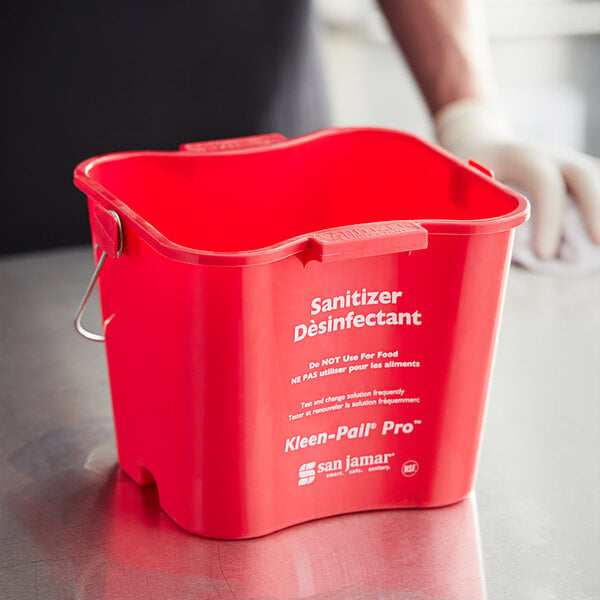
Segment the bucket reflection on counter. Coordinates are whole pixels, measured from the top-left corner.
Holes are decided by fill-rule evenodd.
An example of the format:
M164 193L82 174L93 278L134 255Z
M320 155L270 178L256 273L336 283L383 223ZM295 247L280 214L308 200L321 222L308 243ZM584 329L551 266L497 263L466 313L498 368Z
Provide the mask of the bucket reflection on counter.
M77 317L78 329L92 339L105 339L120 465L139 484L157 483L161 507L180 525L193 533L222 538L249 538L322 516L374 509L442 506L464 499L473 487L483 417L514 228L528 218L528 202L474 166L465 165L440 149L406 134L378 129L325 130L288 141L278 135L186 145L178 152L129 152L90 159L77 167L74 181L87 195L98 266ZM104 333L94 335L81 326L81 315L95 279L99 279Z
M115 481L113 501L108 509L102 566L97 565L81 579L79 597L119 600L151 594L153 598L260 598L290 599L328 594L327 598L378 597L392 593L425 594L430 597L482 600L486 597L475 498L471 495L463 501L441 509L380 511L339 516L307 523L259 538L241 541L221 541L190 536L175 525L160 509L155 486L149 486L141 490L122 473Z

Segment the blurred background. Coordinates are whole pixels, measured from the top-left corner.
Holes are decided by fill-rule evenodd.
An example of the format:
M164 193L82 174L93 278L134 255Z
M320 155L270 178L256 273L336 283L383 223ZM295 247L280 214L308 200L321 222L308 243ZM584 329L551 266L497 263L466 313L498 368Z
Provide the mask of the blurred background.
M328 125L374 125L407 130L432 139L430 119L410 74L389 35L376 3L371 0L316 0L316 22L307 2L294 0L293 11L272 0L257 3L227 2L214 11L208 3L183 0L174 7L140 0L124 3L108 0L97 5L70 2L51 5L8 0L1 5L0 58L5 79L1 193L4 214L0 224L0 253L12 253L89 242L86 205L82 194L71 185L72 170L81 160L99 154L134 149L175 149L182 142L279 131L291 136ZM523 134L600 155L600 2L596 0L484 0L501 102ZM306 55L307 41L298 39L298 20L303 22L300 35L319 38L324 62L325 86L317 54ZM251 45L259 50L259 62L253 64L243 49ZM330 121L327 116L325 88L329 94ZM268 105L270 116L261 114L262 106Z
M520 131L526 135L554 144L565 145L600 156L600 80L598 76L600 60L600 1L593 0L483 0L498 89L498 99ZM433 140L429 115L409 70L395 46L376 3L365 0L317 0L318 13L324 26L324 52L335 125L367 124L408 130Z

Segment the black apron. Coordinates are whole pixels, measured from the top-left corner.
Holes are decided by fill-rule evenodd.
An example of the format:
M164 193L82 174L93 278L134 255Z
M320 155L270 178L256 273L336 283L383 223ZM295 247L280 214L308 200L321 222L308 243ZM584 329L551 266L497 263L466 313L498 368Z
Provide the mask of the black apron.
M29 3L12 0L1 3L1 35L4 88L1 198L4 212L0 234L0 252L13 252L89 241L85 199L70 183L73 166L89 156L124 150L147 149L175 149L182 142L225 138L277 131L293 137L328 125L328 112L312 7L308 0L229 0L161 2L157 0L104 0L100 2L71 2Z

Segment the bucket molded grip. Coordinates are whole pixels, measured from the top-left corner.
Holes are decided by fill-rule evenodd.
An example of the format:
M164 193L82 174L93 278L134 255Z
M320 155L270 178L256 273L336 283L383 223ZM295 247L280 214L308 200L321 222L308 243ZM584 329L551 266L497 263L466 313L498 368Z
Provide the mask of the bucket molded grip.
M223 152L250 149L254 149L265 146L269 146L287 140L285 136L279 133L270 133L251 136L202 142L191 142L180 145L179 149L180 151L204 154L211 154Z
M368 257L391 253L404 252L428 248L428 231L417 223L402 221L390 221L335 228L318 232L311 234L307 260L315 260L322 262Z
M88 340L101 342L105 342L105 336L88 330L83 326L81 322L86 305L98 279L102 268L107 257L113 258L117 258L121 255L123 248L123 233L121 221L118 215L115 211L106 209L97 204L94 209L94 220L95 224L94 231L95 235L96 247L102 250L102 254L94 271L79 306L74 320L74 324L77 332Z

